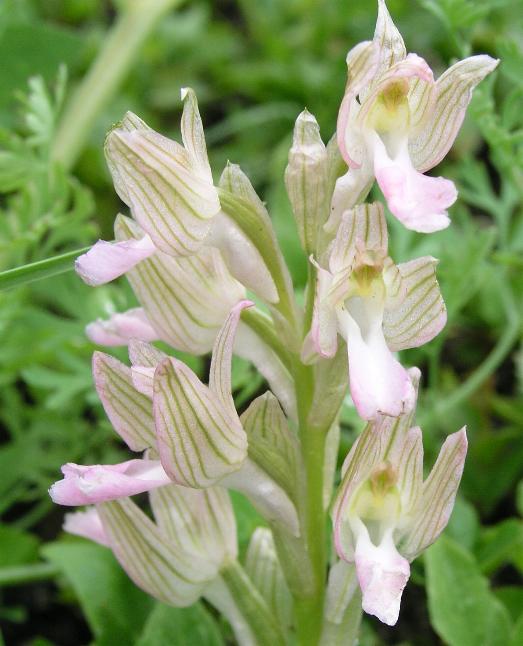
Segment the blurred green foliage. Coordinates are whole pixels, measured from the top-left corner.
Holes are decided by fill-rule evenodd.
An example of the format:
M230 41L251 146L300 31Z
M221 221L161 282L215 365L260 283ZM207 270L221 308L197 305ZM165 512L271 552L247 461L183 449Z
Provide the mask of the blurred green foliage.
M109 182L102 151L104 132L130 108L168 136L176 137L180 114L179 87L190 85L198 92L214 173L218 174L228 159L241 164L267 202L298 290L305 284L306 261L300 249L282 179L294 120L304 105L317 116L325 141L332 135L346 79L345 56L350 46L371 36L375 21L376 3L334 0L195 0L164 16L139 53L123 84L84 134L84 149L71 175L52 159L52 146L64 105L89 68L125 2L94 0L3 0L0 13L0 271L91 244L98 236L111 237L110 225L120 205ZM449 313L448 326L431 344L404 353L404 363L421 366L424 377L419 413L429 465L445 435L467 423L470 447L460 498L445 537L414 568L415 592L406 596L400 624L392 631L366 619L361 643L437 644L439 638L452 645L523 643L523 353L521 349L523 270L523 21L521 0L389 0L388 6L410 49L425 57L439 73L456 58L480 51L503 58L499 71L478 90L457 143L440 172L456 181L461 198L451 212L453 223L446 231L426 237L409 232L391 218L391 252L397 262L426 253L440 258L439 278ZM72 539L58 541L62 512L50 504L46 491L63 462L116 462L122 452L95 396L90 371L92 347L82 332L88 321L133 306L131 291L123 282L90 290L71 273L0 294L0 569L23 566L27 582L21 593L10 587L0 590L0 616L7 643L78 644L90 630L96 644L164 644L168 635L180 635L173 644L221 644L231 635L203 605L181 611L154 604L128 582L107 551ZM238 361L233 372L238 404L244 406L261 385L248 365ZM342 412L342 456L361 427L348 400ZM242 498L236 499L241 546L259 520ZM89 630L76 610L64 634L52 622L54 607L81 605ZM54 566L54 583L34 583L39 557ZM133 621L122 626L120 610Z

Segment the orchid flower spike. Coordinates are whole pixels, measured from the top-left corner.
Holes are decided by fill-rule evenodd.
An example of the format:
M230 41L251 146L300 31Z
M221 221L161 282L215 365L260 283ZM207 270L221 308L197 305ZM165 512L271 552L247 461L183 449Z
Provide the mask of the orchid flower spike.
M423 481L423 447L420 427L411 427L413 413L396 418L380 417L368 424L348 454L342 469L342 479L333 508L334 537L336 549L340 558L355 565L362 596L363 609L389 625L394 625L398 618L402 593L410 574L410 562L435 541L448 523L463 470L467 447L465 427L447 438L427 479ZM413 369L413 381L419 380L419 371Z
M497 66L499 61L485 55L469 57L453 65L435 82L429 65L416 54L407 54L402 37L392 21L384 0L380 0L374 40L360 43L347 54L348 81L338 117L337 134L340 151L349 167L348 173L338 181L333 200L330 228L334 229L341 212L357 203L368 191L375 177L386 199L390 211L410 230L427 233L447 228L449 221L447 210L456 200L457 192L452 181L439 177L430 177L423 174L438 164L450 149L462 124L473 90L480 81Z
M414 403L414 391L408 374L393 355L395 351L424 344L438 334L446 323L446 310L435 275L436 260L431 257L424 257L396 266L387 254L388 238L383 206L379 203L361 205L345 213L330 252L328 269L317 266L318 275L312 327L304 345L303 356L310 359L313 351L323 357L333 357L337 348L337 333L347 342L351 396L361 417L371 419L380 414L396 416L411 409Z

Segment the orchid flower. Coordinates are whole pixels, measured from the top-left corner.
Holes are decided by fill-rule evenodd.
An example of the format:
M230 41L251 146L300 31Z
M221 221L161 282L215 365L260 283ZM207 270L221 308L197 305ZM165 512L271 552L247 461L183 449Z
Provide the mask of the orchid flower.
M185 606L195 602L218 575L220 570L237 557L236 524L229 496L223 488L215 487L200 491L171 484L150 492L149 497L154 519L153 523L140 508L128 498L103 503L85 510L66 515L64 528L67 532L87 538L110 548L128 575L137 585L156 598L170 605ZM160 566L162 573L161 577L154 574Z
M105 147L106 157L116 190L123 202L129 206L134 222L126 227L132 231L130 235L117 237L117 242L112 243L100 240L88 252L77 259L76 270L86 283L93 285L102 284L125 274L142 261L153 256L162 258L164 264L175 259L186 269L192 270L191 261L183 263L182 258L203 257L203 265L207 263L211 250L219 249L233 276L269 303L278 302L278 294L270 273L257 248L221 205L218 188L214 186L206 148L204 133L195 94L191 89L183 88L182 95L184 106L181 123L183 146L154 131L137 116L129 112L108 134ZM240 192L243 200L262 207L257 214L261 224L267 231L272 231L269 218L249 182L237 166L228 165L220 181L220 188L234 194ZM194 260L194 275L198 274L198 260Z
M387 254L387 231L383 208L380 203L359 205L345 213L330 252L327 269L318 266L317 290L311 331L306 341L303 353L305 357L313 350L322 357L333 357L337 348L337 333L347 342L351 396L361 417L371 419L378 414L397 416L413 407L414 390L407 372L393 355L394 351L422 345L439 333L446 321L446 310L435 275L435 258L425 257L396 266Z
M186 365L143 342L132 342L130 348L131 368L103 353L94 353L93 370L98 393L113 426L132 451L148 451L144 459L134 459L120 464L91 466L68 464L61 468L65 477L50 488L50 495L56 503L64 505L85 505L114 500L163 487L173 482L188 487L199 489L220 485L242 491L266 518L282 525L295 534L299 533L298 520L294 502L294 485L297 468L297 446L275 396L267 394L255 400L240 419L234 407L231 390L231 364L234 341L242 310L252 305L251 301L241 301L232 310L217 336L212 355L209 385L204 385ZM274 442L287 447L283 463L271 460ZM262 417L256 413L263 409Z
M446 210L456 201L457 192L452 181L439 177L430 177L423 174L438 164L451 148L463 121L473 90L480 81L497 66L498 61L486 55L473 56L455 63L436 82L428 64L416 54L407 54L402 37L392 21L384 0L380 0L374 40L359 43L347 55L348 81L338 118L337 133L340 150L349 168L348 174L340 178L333 198L331 220L327 226L333 231L343 211L364 199L375 177L386 199L390 211L409 229L426 233L444 229L450 223Z
M161 340L167 342L176 349L196 354L202 354L210 351L217 333L232 307L245 296L245 288L230 275L218 249L205 248L198 255L176 258L157 250L151 256L142 260L125 273L142 308L134 308L125 313L113 315L108 321L98 320L88 325L86 331L91 340L104 345L125 345L132 338L148 341ZM115 236L118 241L115 246L140 240L143 233L136 221L120 215L115 222Z
M345 562L354 563L363 598L363 609L389 625L394 625L398 618L401 596L410 574L410 563L439 536L448 522L462 473L467 447L465 428L447 438L427 479L423 481L423 447L420 427L412 427L413 412L394 418L380 416L368 424L352 448L342 467L342 480L333 508L334 536L337 553ZM419 379L419 370L412 368L411 377L416 386Z

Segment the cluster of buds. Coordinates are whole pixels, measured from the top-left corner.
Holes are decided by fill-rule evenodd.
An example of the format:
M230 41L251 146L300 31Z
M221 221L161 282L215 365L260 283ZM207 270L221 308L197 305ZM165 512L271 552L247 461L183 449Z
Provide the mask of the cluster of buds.
M228 618L240 644L286 644L293 627L292 603L315 590L311 522L312 463L307 434L320 435L327 452L319 456L324 509L332 509L334 554L326 588L324 613L317 642L329 646L362 609L390 625L397 622L401 596L410 574L409 563L437 538L448 522L463 469L467 443L464 429L448 437L429 476L424 481L422 434L413 423L420 375L418 368L404 369L394 352L428 343L446 324L446 309L436 278L436 259L427 256L396 265L389 255L385 211L381 202L364 203L376 178L390 212L409 229L427 233L449 226L447 211L458 195L451 180L424 175L445 156L457 134L475 85L498 64L488 56L473 56L455 64L436 81L426 61L407 51L384 3L380 0L374 40L359 44L348 53L348 81L338 120L337 135L325 146L315 119L307 110L297 118L285 181L302 245L310 257L309 295L303 310L293 296L291 281L264 205L239 167L229 164L215 187L208 159L202 123L193 91L183 89L182 144L166 139L130 112L108 135L105 151L115 188L132 215L117 215L114 242L99 241L77 261L76 271L88 284L99 285L126 274L140 306L87 326L88 338L102 346L128 345L130 367L103 352L94 353L93 370L97 393L116 432L139 457L116 465L64 465L63 479L52 486L50 496L61 505L88 505L87 510L66 515L65 530L107 545L136 584L165 603L183 607L203 596ZM337 492L330 489L337 450L338 413L348 385L357 413L368 423L345 459ZM231 373L234 354L252 361L270 387L239 416L232 397ZM238 561L235 521L227 489L241 491L270 525L255 531L243 568ZM207 385L177 357L152 344L158 341L195 356L213 351ZM129 498L148 491L153 520Z

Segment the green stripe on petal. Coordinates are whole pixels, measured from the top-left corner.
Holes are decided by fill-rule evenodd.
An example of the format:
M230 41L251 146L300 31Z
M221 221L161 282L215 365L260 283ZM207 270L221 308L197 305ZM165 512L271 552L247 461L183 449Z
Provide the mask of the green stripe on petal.
M383 328L387 344L392 351L396 351L425 344L437 335L445 325L447 320L446 309L436 277L435 269L437 262L433 257L423 257L397 266L401 277L401 289L406 296L398 303L397 299L386 308L384 316Z
M111 548L123 568L132 580L149 594L163 602L175 606L188 606L195 602L208 582L216 576L216 568L176 549L162 534L159 528L129 498L100 504L97 508Z
M108 417L116 431L133 451L140 451L156 445L156 439L152 411L151 400L136 390L133 384L131 369L110 355L99 352L95 352L93 356L93 372L96 389Z

